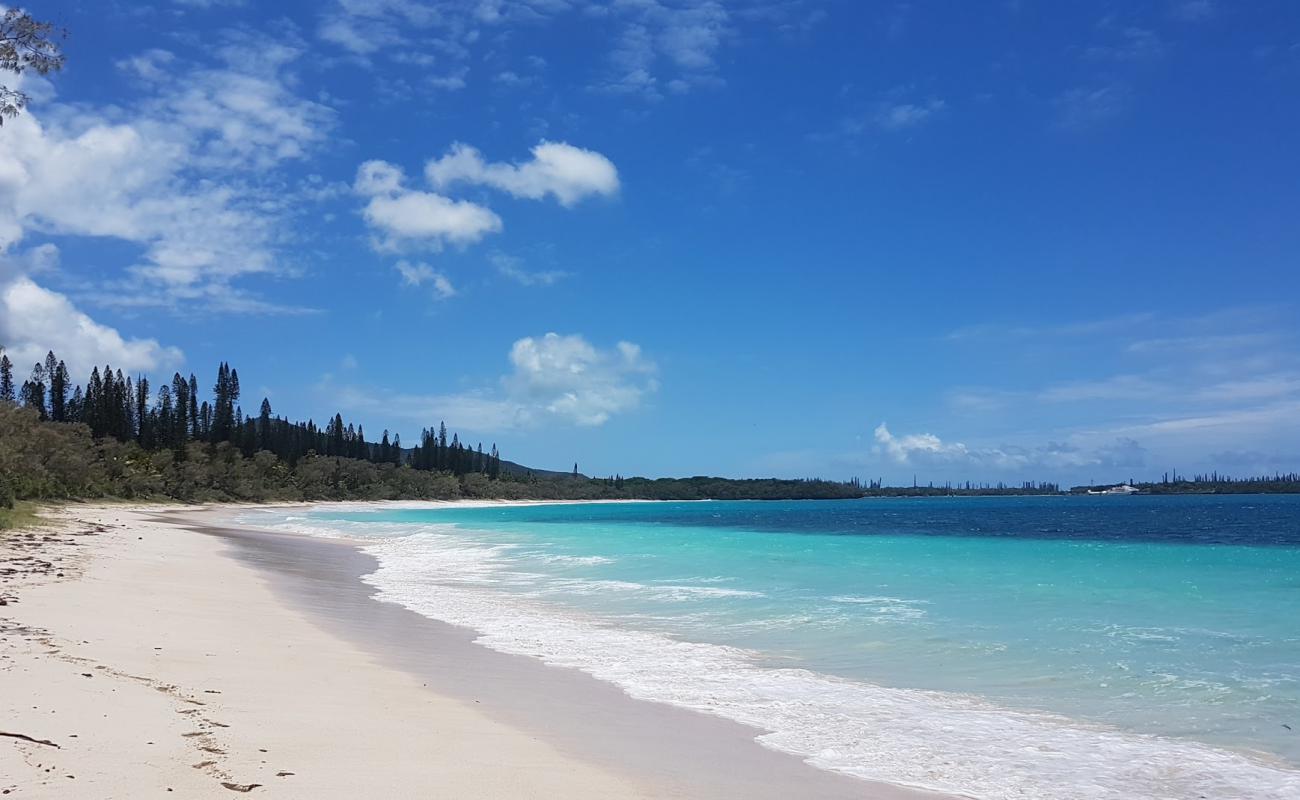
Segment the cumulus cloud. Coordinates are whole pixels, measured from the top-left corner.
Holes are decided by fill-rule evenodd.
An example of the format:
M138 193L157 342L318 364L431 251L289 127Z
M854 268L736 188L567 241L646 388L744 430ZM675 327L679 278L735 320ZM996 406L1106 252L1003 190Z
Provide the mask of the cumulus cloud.
M399 251L415 247L438 250L447 243L463 246L479 241L488 234L502 230L502 220L489 209L468 201L452 199L443 195L405 188L401 169L384 161L368 161L359 168L354 187L358 194L369 198L362 212L364 219L378 234L373 242L380 251Z
M899 437L892 434L888 429L886 423L882 422L873 432L878 451L882 452L894 461L901 464L909 463L914 456L922 456L944 460L964 460L970 457L970 450L962 443L945 443L938 437L930 433L912 434Z
M611 348L599 348L581 336L550 333L540 337L526 337L515 341L509 353L510 371L499 379L496 386L456 394L422 395L329 385L325 388L347 408L386 414L425 426L442 419L456 427L483 433L534 427L543 424L563 424L587 427L601 426L613 417L637 409L645 397L658 389L656 365L632 342L619 342Z
M560 142L542 141L532 149L532 160L519 164L486 162L478 150L464 143L455 143L445 156L427 163L425 173L431 185L441 190L461 183L490 186L520 198L541 199L549 195L568 208L590 195L612 196L619 191L619 178L614 164L602 154Z
M81 381L93 366L108 363L127 372L146 371L178 365L184 356L177 348L161 346L155 339L127 339L111 327L98 323L81 311L65 296L42 287L24 275L0 280L0 344L16 367L19 378L27 368L41 360L50 349L64 360L76 380Z
M511 395L548 414L584 426L597 426L605 423L612 415L635 408L646 393L656 388L655 365L644 358L639 346L629 342L619 342L612 351L604 351L596 348L579 335L562 336L554 332L539 338L527 337L515 342L510 351L510 360L514 370L504 383Z
M402 168L382 160L367 161L359 167L352 189L367 200L361 214L374 233L371 243L380 252L402 252L415 249L438 250L448 244L465 247L503 229L502 219L492 210L478 203L450 197L445 193L461 185L489 186L521 198L541 200L549 195L568 208L589 195L615 195L619 188L618 172L608 158L596 152L561 143L543 141L532 149L533 158L521 164L486 162L476 148L457 142L445 156L427 161L424 172L427 182L435 191L408 188Z

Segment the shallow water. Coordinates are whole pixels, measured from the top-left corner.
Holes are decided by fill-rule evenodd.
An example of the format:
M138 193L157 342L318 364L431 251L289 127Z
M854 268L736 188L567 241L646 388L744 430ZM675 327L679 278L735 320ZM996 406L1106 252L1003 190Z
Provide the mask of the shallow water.
M366 511L249 512L257 525L368 539L382 566L369 580L382 598L481 632L484 645L582 669L639 697L705 710L764 728L763 743L803 756L819 766L865 777L991 797L1300 797L1300 723L1300 497L958 498L824 502L650 503Z

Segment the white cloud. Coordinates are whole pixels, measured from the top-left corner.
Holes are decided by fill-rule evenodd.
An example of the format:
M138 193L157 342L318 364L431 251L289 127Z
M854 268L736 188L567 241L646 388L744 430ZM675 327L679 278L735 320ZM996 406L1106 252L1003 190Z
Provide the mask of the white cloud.
M410 286L419 286L425 283L430 283L437 299L448 299L458 294L450 280L443 274L433 269L430 265L423 263L413 263L403 260L396 263L395 268L401 275L404 284Z
M19 275L0 284L0 343L15 366L18 377L52 350L66 363L75 380L81 382L94 366L108 364L127 372L146 371L178 365L184 356L177 348L161 346L155 339L126 339L115 329L96 322L77 308L63 295L39 286L28 277Z
M375 234L371 241L375 249L382 252L402 252L415 249L439 250L447 244L465 247L503 229L502 219L489 208L470 201L454 199L441 192L462 184L491 186L520 198L539 199L552 195L566 208L593 194L614 195L619 189L617 169L601 154L562 143L542 142L532 149L533 158L523 164L487 163L477 149L457 142L444 157L428 161L424 171L428 182L437 192L407 188L402 168L381 160L366 161L358 169L353 191L367 199L362 215Z
M461 69L445 75L431 76L426 79L427 83L431 88L448 91L458 91L463 89L467 86L466 77L468 73L468 69Z
M354 187L358 194L370 197L362 213L367 223L381 235L373 241L377 250L396 251L421 247L437 250L447 243L463 246L479 241L488 234L502 230L502 220L491 210L468 201L455 200L439 194L403 188L403 176L400 168L383 161L369 161L360 166Z
M449 58L467 62L479 47L498 43L519 25L535 28L568 14L582 14L584 24L597 26L600 37L613 43L600 77L590 85L595 91L639 95L655 101L666 92L683 93L698 87L719 87L717 53L734 34L737 21L780 23L786 11L774 4L733 14L720 0L622 0L606 3L559 0L467 0L463 2L426 2L419 0L337 0L323 11L316 36L338 47L353 62L369 65L378 58L413 64L412 51L434 49Z
M541 337L528 337L517 340L509 352L511 371L500 379L497 387L453 394L419 395L329 385L322 388L346 408L389 415L426 427L443 419L451 426L483 433L534 427L543 424L565 424L588 427L601 426L614 416L637 409L646 395L657 390L656 365L644 356L639 346L623 341L608 349L597 348L580 335L547 334Z
M1146 449L1135 440L1126 436L1115 436L1095 446L1087 447L1072 443L1050 442L1032 447L1009 445L975 448L960 442L946 442L931 433L894 436L883 422L874 430L875 450L896 464L917 467L992 470L1038 471L1088 467L1139 467L1146 463Z
M592 86L597 91L620 94L638 94L650 100L658 100L664 95L660 88L679 94L698 86L717 87L724 83L717 76L716 53L733 30L731 17L723 4L714 0L702 0L672 5L655 0L615 4L615 21L621 28L609 57L610 70L607 77Z
M602 154L560 142L543 141L532 148L533 160L518 164L485 161L477 149L462 143L455 143L447 154L439 159L429 161L425 168L426 179L436 188L445 189L460 183L490 186L520 198L541 199L548 195L554 196L563 206L570 207L589 195L615 196L619 189L618 173L613 163Z
M499 252L493 252L488 257L493 266L497 269L498 273L524 286L550 286L565 278L570 277L571 273L559 270L550 270L530 271L523 268L521 259Z
M509 357L515 371L506 379L506 386L513 396L530 400L539 408L550 414L584 426L602 425L612 415L635 408L646 393L658 387L654 379L655 365L643 358L639 345L620 341L613 351L600 351L579 335L564 336L550 332L541 338L526 337L515 342Z
M280 271L276 250L286 234L285 219L292 214L278 166L301 158L324 138L333 120L330 109L295 96L283 68L302 54L300 48L256 37L232 37L217 51L224 64L214 67L180 63L168 52L154 50L121 63L150 93L132 107L95 107L44 102L39 113L28 113L5 126L5 146L0 149L0 254L32 234L114 238L139 246L142 256L115 288L99 295L136 304L174 305L186 301L202 302L207 309L270 310L231 285L241 275Z
M956 461L967 460L972 456L970 450L962 443L945 443L938 437L930 433L912 434L899 437L893 435L888 429L886 423L882 422L874 431L874 438L877 444L877 449L899 464L908 464L915 456L924 456L932 459Z
M436 273L431 266L423 263L413 263L403 260L395 263L395 269L401 274L404 284L410 286L418 286L425 282L434 278Z
M876 121L879 126L887 130L900 130L917 126L927 121L944 110L946 106L944 101L935 99L923 104L904 103L888 105L882 108L876 115Z

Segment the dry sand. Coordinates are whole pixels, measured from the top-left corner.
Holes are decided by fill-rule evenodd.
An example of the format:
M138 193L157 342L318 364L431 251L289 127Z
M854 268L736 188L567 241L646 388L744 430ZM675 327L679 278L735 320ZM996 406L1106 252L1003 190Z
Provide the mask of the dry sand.
M12 797L104 798L269 796L287 798L469 798L814 797L913 798L929 796L829 774L753 743L756 731L692 712L632 700L588 676L474 646L471 634L374 600L357 577L370 567L364 555L345 543L207 528L211 520L189 511L168 517L158 507L74 506L55 514L56 525L0 538L0 732L31 737L0 736L0 792Z

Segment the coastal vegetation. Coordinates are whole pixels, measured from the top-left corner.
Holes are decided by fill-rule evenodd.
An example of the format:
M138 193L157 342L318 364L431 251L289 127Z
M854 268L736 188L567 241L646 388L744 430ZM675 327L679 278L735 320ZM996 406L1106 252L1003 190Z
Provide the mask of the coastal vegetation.
M862 495L868 497L924 497L947 496L1001 496L1052 495L1061 493L1060 485L1052 482L1042 482L1028 481L1013 485L1001 482L993 483L979 483L967 482L956 484L950 482L937 486L932 483L923 486L916 483L910 486L884 486L882 480L872 481L862 491Z
M154 390L147 376L126 376L119 370L94 368L84 385L73 385L65 364L51 352L19 386L10 359L0 350L0 507L12 507L16 501L114 498L207 501L361 500L485 498L516 499L813 499L859 497L858 484L816 480L735 480L701 477L683 479L589 478L583 475L534 470L503 460L495 444L470 446L442 425L424 430L417 445L405 447L398 436L384 431L376 442L367 440L364 429L335 414L324 427L275 415L267 398L261 401L257 415L244 415L238 371L226 364L219 365L210 397L201 398L197 376L177 374Z
M1160 481L1143 482L1130 480L1128 484L1140 493L1157 495L1206 494L1259 494L1300 493L1300 473L1282 473L1245 477L1233 477L1213 472L1208 474L1198 474L1191 477L1165 474ZM1072 494L1082 494L1110 487L1078 486L1070 489Z

